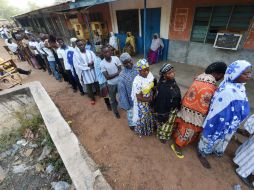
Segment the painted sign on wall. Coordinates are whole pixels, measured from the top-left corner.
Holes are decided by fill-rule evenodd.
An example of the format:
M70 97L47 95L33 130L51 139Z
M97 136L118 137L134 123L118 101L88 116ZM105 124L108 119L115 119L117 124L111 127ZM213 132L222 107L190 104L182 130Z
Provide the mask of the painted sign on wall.
M174 21L174 31L176 31L183 32L186 28L187 21L188 17L188 12L189 12L188 8L176 8L176 11Z

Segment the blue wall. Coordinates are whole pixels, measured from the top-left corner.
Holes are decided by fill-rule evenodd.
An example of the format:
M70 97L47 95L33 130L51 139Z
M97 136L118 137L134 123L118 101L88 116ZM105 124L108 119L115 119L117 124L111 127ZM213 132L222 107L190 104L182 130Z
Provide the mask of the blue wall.
M160 59L161 60L165 61L168 60L168 52L169 44L169 40L167 39L162 38L164 44L164 48L161 56ZM143 54L143 37L137 37L135 36L137 52L139 54ZM120 45L121 51L125 45L126 35L127 34L116 34L117 38L119 39ZM149 46L151 45L150 43Z

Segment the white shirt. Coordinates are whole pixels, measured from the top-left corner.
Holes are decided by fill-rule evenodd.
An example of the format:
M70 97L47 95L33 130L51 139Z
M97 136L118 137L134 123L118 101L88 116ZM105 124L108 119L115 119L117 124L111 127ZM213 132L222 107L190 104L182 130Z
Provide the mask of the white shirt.
M117 73L118 71L118 66L121 66L121 62L119 58L116 56L111 56L111 62L109 62L104 59L102 60L100 65L101 67L101 71L102 73L106 71L109 75L112 75ZM107 79L108 84L112 85L116 85L118 82L119 76L116 76L115 78L108 80Z
M46 53L42 50L45 46L44 45L44 42L42 41L40 41L37 46L37 48L40 53L40 54L44 55Z
M39 54L37 50L32 48L36 48L38 47L38 42L34 41L35 42L29 41L28 45L29 45L29 47L33 49L31 49L32 53L33 51L35 55Z
M109 41L109 45L116 49L117 51L118 49L117 37L113 35L113 36L110 37Z
M68 51L72 51L75 52L75 49L69 46L66 46L66 49L58 48L57 50L57 54L59 59L63 59L65 70L71 70L71 66L68 62L68 60L67 55Z
M50 61L55 61L55 58L53 53L52 50L48 49L50 48L44 47L43 49L47 54L47 60Z
M79 78L79 80L85 84L91 84L97 81L96 73L94 68L91 69L88 65L88 64L93 62L94 64L96 61L96 56L92 51L88 50L87 49L85 53L83 53L79 51L75 51L73 58L73 64L75 68L75 70Z
M156 39L152 39L151 47L149 48L153 51L155 51L160 47L162 47L163 50L164 46L163 41L159 38Z
M10 50L11 51L15 53L17 51L18 45L17 44L12 42L13 43L8 43L8 39L6 39L5 42L8 47Z

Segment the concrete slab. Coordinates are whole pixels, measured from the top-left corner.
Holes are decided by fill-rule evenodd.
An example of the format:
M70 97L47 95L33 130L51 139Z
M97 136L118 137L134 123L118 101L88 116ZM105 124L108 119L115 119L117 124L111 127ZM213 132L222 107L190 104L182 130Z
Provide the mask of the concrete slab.
M72 131L68 124L64 119L55 105L43 87L39 82L32 82L24 85L15 87L11 89L5 90L0 92L0 99L3 97L7 98L11 98L13 94L24 91L25 92L29 91L29 93L24 93L28 95L30 93L36 104L41 114L45 124L52 139L60 155L71 178L77 190L110 190L112 189L106 181L98 168L86 151L82 146L76 136Z

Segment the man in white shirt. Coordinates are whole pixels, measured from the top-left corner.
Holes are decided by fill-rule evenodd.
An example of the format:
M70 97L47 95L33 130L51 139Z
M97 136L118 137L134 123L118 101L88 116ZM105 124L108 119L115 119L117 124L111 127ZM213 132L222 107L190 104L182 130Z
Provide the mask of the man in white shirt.
M52 73L51 69L48 62L46 52L42 49L45 47L44 42L47 38L47 36L42 34L41 36L40 34L40 38L37 38L38 46L37 44L37 49L40 55L44 61L45 65L49 75L53 74Z
M93 90L93 88L96 89L96 92L99 93L99 86L94 67L94 64L96 60L96 56L95 55L92 51L88 50L86 50L84 42L81 40L77 40L76 43L79 50L74 53L74 66L75 68L80 81L84 83L86 85L87 93L91 100L91 104L94 105L95 103L95 96Z
M101 63L101 71L107 80L109 92L109 95L111 107L117 119L118 118L119 120L120 116L120 115L117 109L117 103L118 105L116 98L119 75L121 71L121 62L118 57L114 56L111 56L111 49L108 47L104 47L103 50L104 58Z
M11 38L7 39L5 39L5 43L11 52L15 53L15 54L19 53L17 52L18 48L18 45L17 44L13 42Z
M32 36L29 41L28 45L31 51L35 56L36 59L38 63L41 67L43 70L44 71L46 71L46 66L44 61L39 53L38 48L37 50L38 44L38 42L34 39L36 38Z
M55 78L57 80L61 82L62 80L61 81L61 76L57 70L56 65L56 61L54 56L53 53L52 49L49 44L47 38L44 42L45 45L44 46L42 49L43 50L45 54L50 67L52 71L53 75Z
M83 97L84 94L84 91L82 86L78 79L78 77L75 69L73 65L74 63L73 57L75 50L75 49L69 46L67 46L63 40L64 39L58 38L57 41L60 46L57 50L57 54L59 59L64 66L66 74L68 75L68 81L72 86L74 92L77 92L77 88L79 88L80 93Z

